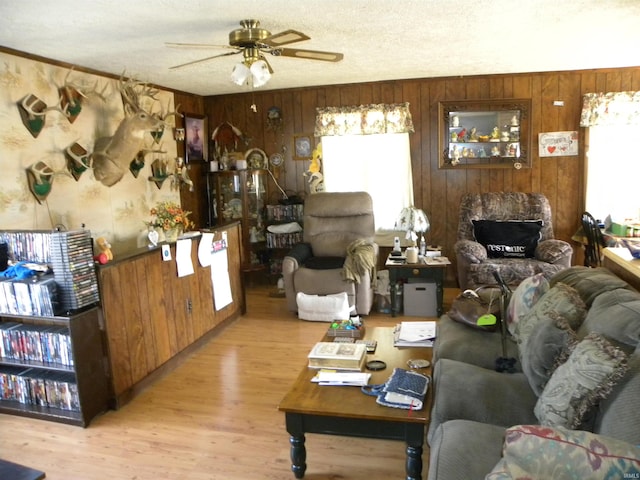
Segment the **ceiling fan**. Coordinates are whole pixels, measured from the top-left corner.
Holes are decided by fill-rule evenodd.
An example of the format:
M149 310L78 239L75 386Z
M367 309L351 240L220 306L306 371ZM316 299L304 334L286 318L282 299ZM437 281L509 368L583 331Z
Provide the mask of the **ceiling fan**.
M165 46L181 48L225 48L232 49L232 51L212 56L170 67L170 69L176 69L222 57L243 53L242 64L247 71L238 72L235 67L232 76L232 80L239 85L243 84L249 75L253 74L254 87L257 79L262 85L267 82L273 71L263 54L333 62L337 62L343 59L343 54L334 52L321 51L292 48L283 48L282 46L310 39L310 37L298 31L289 29L279 33L273 34L267 30L260 28L260 21L253 19L240 20L241 29L232 30L229 34L229 45L217 45L167 42Z

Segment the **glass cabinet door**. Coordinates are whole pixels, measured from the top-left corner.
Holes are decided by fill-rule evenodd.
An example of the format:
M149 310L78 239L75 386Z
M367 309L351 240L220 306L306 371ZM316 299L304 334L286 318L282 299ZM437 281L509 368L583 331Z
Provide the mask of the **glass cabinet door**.
M216 206L218 222L220 224L228 223L235 220L241 220L243 217L243 195L241 171L229 171L227 172L220 172L216 174L216 193L217 199Z
M212 179L211 183L212 199L210 203L210 217L215 218L215 225L222 225L237 221L241 222L243 248L241 254L244 270L255 269L264 264L265 236L266 224L265 220L266 210L266 201L268 197L267 186L267 171L263 169L233 170L211 173Z
M254 244L265 241L265 222L266 200L266 178L264 170L247 170L246 181L246 200L247 226L249 234L249 242Z

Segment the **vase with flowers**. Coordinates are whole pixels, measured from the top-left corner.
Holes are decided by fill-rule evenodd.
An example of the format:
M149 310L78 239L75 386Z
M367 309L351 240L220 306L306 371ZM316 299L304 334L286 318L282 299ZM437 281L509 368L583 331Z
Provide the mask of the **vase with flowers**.
M145 223L150 227L160 229L164 232L165 240L171 242L175 242L180 234L190 228L194 227L194 224L188 217L192 212L184 210L177 203L168 201L158 203L155 207L151 208L150 212L152 220Z

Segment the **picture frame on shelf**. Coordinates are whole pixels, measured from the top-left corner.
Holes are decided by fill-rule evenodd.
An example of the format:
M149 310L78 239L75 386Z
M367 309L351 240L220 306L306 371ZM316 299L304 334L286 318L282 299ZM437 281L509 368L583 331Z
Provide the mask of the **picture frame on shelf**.
M197 162L205 162L208 158L208 127L207 116L189 113L184 113L185 145L184 157L186 163Z
M313 134L296 134L293 138L293 159L298 161L309 160L312 158L313 151L314 147Z

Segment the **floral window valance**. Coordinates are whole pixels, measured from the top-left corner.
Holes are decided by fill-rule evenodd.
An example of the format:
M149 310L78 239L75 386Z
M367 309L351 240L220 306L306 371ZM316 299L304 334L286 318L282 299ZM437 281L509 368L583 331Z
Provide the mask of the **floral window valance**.
M595 93L588 93L584 95L580 126L585 127L589 127L599 125L609 125L613 126L628 125L640 125L640 91L627 91L625 92Z
M370 134L403 133L414 132L412 118L409 109L409 102L398 104L376 104L356 106L318 108L316 117L315 136L363 135Z

